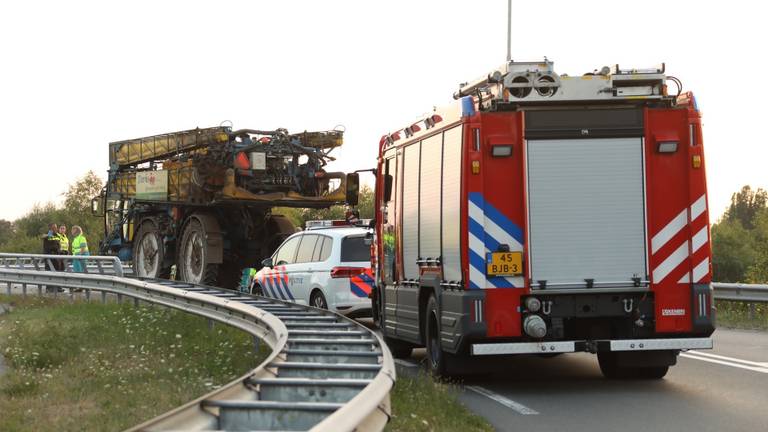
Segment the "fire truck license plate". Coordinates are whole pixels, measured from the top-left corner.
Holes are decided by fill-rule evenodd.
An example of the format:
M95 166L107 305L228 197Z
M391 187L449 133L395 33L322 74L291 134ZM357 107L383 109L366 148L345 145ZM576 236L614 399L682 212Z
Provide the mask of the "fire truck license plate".
M522 252L495 252L487 254L487 276L512 276L522 274Z

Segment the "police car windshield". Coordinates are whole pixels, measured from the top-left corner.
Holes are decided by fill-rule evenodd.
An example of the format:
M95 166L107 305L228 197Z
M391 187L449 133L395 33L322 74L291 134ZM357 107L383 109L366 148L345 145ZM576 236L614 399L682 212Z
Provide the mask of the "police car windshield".
M344 238L343 238L341 246L341 262L363 261L370 262L370 246L366 245L364 236L349 236Z

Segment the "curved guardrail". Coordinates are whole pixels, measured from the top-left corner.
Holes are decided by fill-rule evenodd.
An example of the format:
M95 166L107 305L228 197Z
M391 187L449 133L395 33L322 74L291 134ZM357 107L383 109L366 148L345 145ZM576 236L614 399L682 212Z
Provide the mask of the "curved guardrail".
M0 267L0 283L44 286L48 285L82 289L89 300L92 291L115 295L120 302L124 296L132 298L136 304L143 301L178 309L227 324L248 332L268 344L273 349L269 357L255 369L222 387L197 399L131 429L146 431L177 430L257 430L367 431L382 430L389 419L391 411L389 393L395 381L395 366L390 352L378 335L360 324L329 311L207 286L164 280L143 280L104 275L56 272Z

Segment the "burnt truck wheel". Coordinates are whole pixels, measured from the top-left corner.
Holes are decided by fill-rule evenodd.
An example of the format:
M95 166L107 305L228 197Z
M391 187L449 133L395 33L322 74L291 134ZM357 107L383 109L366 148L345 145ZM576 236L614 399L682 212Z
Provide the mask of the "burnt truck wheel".
M207 245L206 234L203 226L198 219L192 217L187 224L181 237L181 242L177 261L179 278L184 281L197 284L216 285L217 283L219 265L210 263L210 252Z
M141 224L137 233L134 238L133 249L133 256L134 270L138 277L153 278L168 278L170 274L170 266L164 266L165 256L165 246L161 235L154 221L148 220Z

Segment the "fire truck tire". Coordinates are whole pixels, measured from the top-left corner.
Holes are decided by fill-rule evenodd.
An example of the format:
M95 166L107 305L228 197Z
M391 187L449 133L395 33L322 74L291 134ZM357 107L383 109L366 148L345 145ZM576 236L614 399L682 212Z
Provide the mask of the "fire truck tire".
M668 372L669 366L632 367L619 365L618 356L613 352L598 352L598 360L601 371L605 378L612 379L646 379L650 380L663 378Z
M155 221L148 219L142 222L134 238L133 248L134 270L139 277L156 278L168 278L170 275L170 266L164 266L165 254L165 246Z
M425 321L425 333L424 338L426 346L427 358L427 364L431 374L436 377L445 377L449 375L449 364L451 354L443 351L441 346L440 337L440 324L438 305L433 293L427 302L424 315Z
M179 252L177 262L179 279L188 282L216 286L218 281L219 265L209 263L209 251L206 242L206 234L202 224L197 218L191 218L184 229L179 247Z
M409 343L395 339L387 337L385 337L384 340L391 352L393 357L397 359L405 359L411 357L413 349L413 345Z

